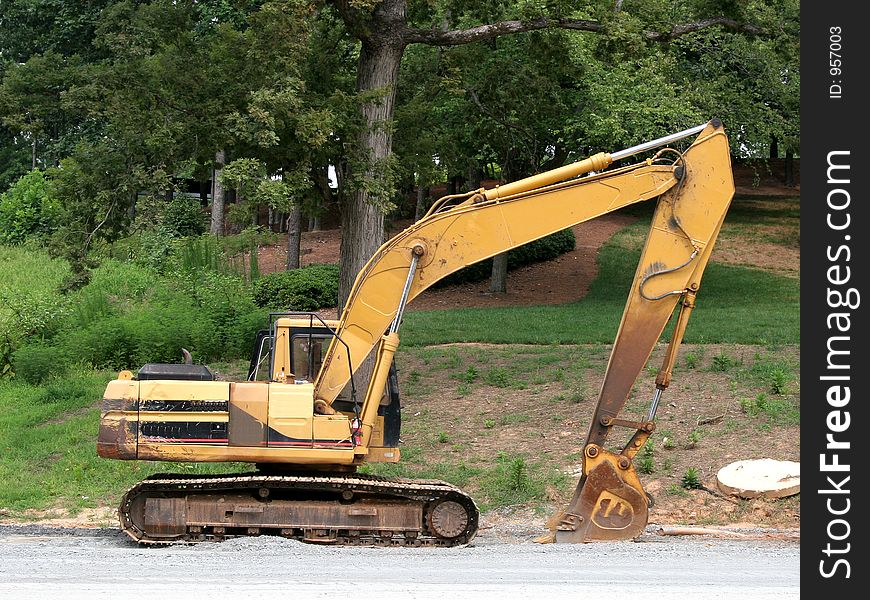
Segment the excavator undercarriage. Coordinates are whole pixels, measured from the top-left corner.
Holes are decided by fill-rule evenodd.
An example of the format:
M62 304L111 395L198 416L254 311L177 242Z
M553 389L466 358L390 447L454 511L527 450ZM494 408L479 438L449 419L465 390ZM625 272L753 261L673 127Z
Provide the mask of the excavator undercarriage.
M120 510L122 529L135 540L147 544L210 541L243 536L272 535L313 543L370 546L459 546L469 543L477 532L479 513L474 501L459 489L442 481L389 478L358 474L319 475L314 473L274 475L249 473L223 476L153 475L131 488L122 499Z

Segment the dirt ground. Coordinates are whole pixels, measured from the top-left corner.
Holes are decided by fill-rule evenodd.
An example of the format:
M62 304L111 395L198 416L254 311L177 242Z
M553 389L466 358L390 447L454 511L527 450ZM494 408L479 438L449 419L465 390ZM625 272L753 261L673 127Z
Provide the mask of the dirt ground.
M530 475L557 472L569 475L569 486L547 488L548 499L554 509L566 506L581 471L582 442L588 428L609 355L610 345L561 346L558 353L543 347L456 344L406 352L398 359L400 389L406 390L403 403L403 443L423 449L424 461L471 465L493 463L501 453L526 457ZM648 443L648 452L633 459L645 489L655 499L650 514L650 523L704 526L797 528L800 522L799 495L777 500L737 498L720 493L715 479L718 470L735 461L764 458L800 462L799 425L795 420L799 405L799 348L712 344L686 345L681 350L671 385L664 394L656 418L657 429ZM655 385L655 368L643 370L630 396L622 418L643 420ZM763 374L768 364L792 365L782 393L774 394ZM506 368L512 381L524 383L499 387L486 385L487 371ZM607 446L616 450L628 441L629 430L614 429ZM688 469L695 469L702 488L686 490L680 483ZM435 386L416 384L414 373L441 372ZM462 374L471 366L481 375L469 389L462 389ZM660 365L666 348L662 343L653 353L649 365ZM516 516L507 508L489 516L502 523ZM765 393L767 413L746 405ZM543 524L548 515L520 513L519 518ZM566 373L564 378L551 376L556 370ZM442 431L447 443L436 442ZM726 356L729 366L718 369ZM484 493L471 487L468 493ZM456 365L452 372L445 365Z

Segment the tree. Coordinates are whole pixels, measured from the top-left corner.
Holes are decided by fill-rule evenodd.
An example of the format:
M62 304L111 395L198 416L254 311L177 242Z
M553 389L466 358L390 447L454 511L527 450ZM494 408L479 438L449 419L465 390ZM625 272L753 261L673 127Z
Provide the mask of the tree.
M339 303L343 306L357 273L383 241L384 209L389 207L393 177L391 160L392 130L400 63L406 48L415 43L442 47L463 45L521 32L557 28L600 34L608 33L609 20L624 23L623 14L628 10L619 2L619 11L593 3L583 7L566 7L566 12L579 15L600 13L598 19L563 17L558 4L541 8L518 6L487 8L476 5L441 3L414 6L409 15L407 0L356 1L350 0L330 0L341 16L348 30L361 44L357 69L357 90L367 98L361 108L365 125L358 137L358 161L353 172L353 191L342 210L342 234ZM688 13L695 17L683 22L673 22L663 3L652 3L652 10L646 11L650 26L633 37L644 42L666 41L714 26L753 34L761 30L744 19L744 14L717 14L710 12L719 8L716 3L698 2ZM412 22L431 23L436 20L441 22L435 27L413 27ZM449 29L449 13L461 26ZM725 3L733 12L740 13L740 9ZM649 7L640 5L640 14Z

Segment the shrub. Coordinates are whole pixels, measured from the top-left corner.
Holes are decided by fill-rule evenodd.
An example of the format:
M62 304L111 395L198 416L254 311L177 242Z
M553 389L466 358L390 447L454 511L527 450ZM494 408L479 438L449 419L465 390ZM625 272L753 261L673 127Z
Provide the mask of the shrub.
M314 311L320 308L337 306L338 297L338 281L339 271L337 265L313 265L302 268L263 276L254 283L252 289L253 300L257 306L280 310Z
M280 233L273 232L261 226L253 226L243 229L239 234L233 235L229 235L218 238L223 247L225 252L229 255L234 255L249 251L252 246L264 246L273 245L279 243L285 239L285 235Z
M553 259L575 248L576 241L572 229L568 228L535 241L523 245L508 252L508 271L513 270L526 265ZM490 277L492 269L492 260L488 259L468 266L450 275L442 280L438 285L446 285L481 281Z
M61 207L54 198L51 186L40 171L34 170L22 177L12 185L8 191L0 196L0 243L11 245L21 244L31 237L41 237L51 233L60 220Z
M176 195L163 209L160 221L160 229L171 237L183 237L198 236L204 233L206 229L206 217L202 210L198 201L184 195Z

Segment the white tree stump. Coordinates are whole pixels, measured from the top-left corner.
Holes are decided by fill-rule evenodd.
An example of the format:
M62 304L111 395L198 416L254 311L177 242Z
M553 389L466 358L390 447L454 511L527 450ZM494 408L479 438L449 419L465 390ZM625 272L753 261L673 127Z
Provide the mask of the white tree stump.
M717 471L717 484L722 492L744 498L780 498L800 493L800 463L792 461L781 461L770 459L741 460L730 464Z

